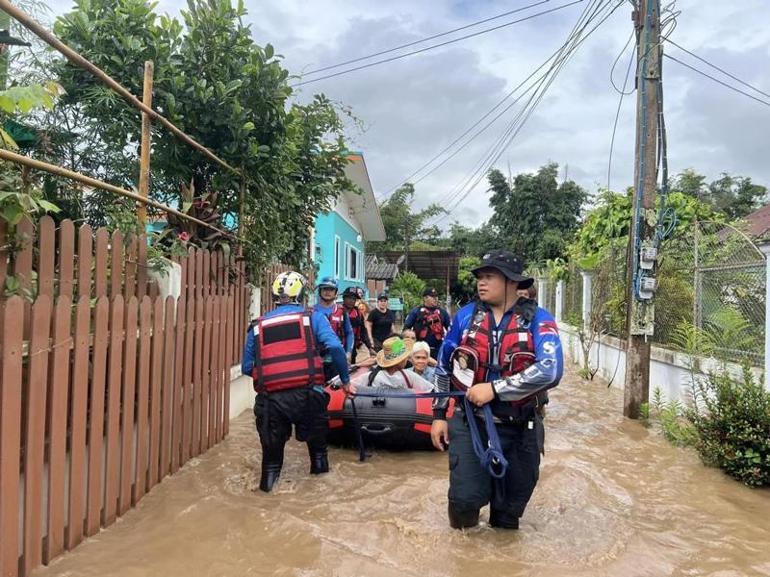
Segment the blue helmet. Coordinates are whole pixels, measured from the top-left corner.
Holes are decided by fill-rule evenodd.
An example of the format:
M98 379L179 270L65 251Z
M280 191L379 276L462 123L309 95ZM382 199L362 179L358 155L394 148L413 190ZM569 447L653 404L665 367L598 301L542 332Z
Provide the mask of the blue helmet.
M331 288L337 291L338 289L338 283L336 279L332 277L323 277L320 281L317 286L319 293L322 288Z

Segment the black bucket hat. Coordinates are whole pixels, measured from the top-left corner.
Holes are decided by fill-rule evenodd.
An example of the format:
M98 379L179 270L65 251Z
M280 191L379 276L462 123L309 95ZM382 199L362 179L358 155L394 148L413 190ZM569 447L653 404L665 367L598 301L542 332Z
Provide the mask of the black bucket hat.
M523 260L509 251L501 250L493 250L483 256L480 265L471 270L475 277L484 269L494 269L499 271L508 279L518 283L518 288L526 289L533 285L534 279L523 274L524 268L524 264Z

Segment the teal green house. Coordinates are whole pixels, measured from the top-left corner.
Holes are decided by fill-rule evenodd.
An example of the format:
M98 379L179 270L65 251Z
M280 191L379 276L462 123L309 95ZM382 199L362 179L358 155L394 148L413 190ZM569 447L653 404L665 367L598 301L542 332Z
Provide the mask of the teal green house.
M366 291L366 264L364 248L364 241L384 241L386 237L383 224L363 155L357 151L348 155L350 161L345 170L347 177L359 187L361 193L345 192L340 195L330 212L317 215L311 241L311 255L318 269L317 279L329 276L338 280L340 294L349 286L358 287Z

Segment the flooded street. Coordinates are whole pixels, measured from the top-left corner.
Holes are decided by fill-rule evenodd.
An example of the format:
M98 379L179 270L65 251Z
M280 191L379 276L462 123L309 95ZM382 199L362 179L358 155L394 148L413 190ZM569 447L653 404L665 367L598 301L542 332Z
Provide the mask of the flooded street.
M287 448L286 464L279 488L270 496L258 491L259 457L252 418L247 412L232 423L230 437L207 454L188 463L177 476L167 479L121 520L49 566L34 572L35 577L72 576L162 576L171 577L268 575L291 576L413 576L444 575L475 577L496 575L645 576L739 576L770 575L770 490L749 490L717 470L704 468L694 452L674 448L657 432L621 418L622 392L569 375L552 395L547 418L546 454L541 467L541 479L517 532L495 531L483 525L466 533L450 530L446 517L447 462L445 453L377 453L365 463L357 463L355 450L331 449L332 473L311 479L305 446L292 441Z

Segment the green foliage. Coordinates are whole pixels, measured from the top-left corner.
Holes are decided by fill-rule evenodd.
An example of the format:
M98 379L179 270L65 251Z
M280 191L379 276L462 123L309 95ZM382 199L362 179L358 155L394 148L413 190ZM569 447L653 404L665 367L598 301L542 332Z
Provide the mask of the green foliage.
M458 281L453 289L453 298L462 303L467 303L475 297L476 293L476 279L471 271L479 265L481 261L477 256L465 256L460 258L458 270Z
M532 264L543 264L549 259L565 256L568 242L578 227L581 208L587 197L586 192L572 181L557 182L558 164L552 163L540 168L536 174L519 174L511 182L498 170L489 171L488 178L491 192L490 205L495 212L489 223L500 231L500 238L505 240L505 247L522 256Z
M698 381L696 391L699 401L700 410L692 412L690 418L697 431L698 439L696 446L704 462L721 468L734 478L750 486L761 486L770 485L770 394L759 381L755 379L749 365L744 365L741 377L735 378L726 370L716 373L710 373L707 378Z
M495 226L487 222L483 224L478 228L474 229L464 226L454 221L450 227L448 237L445 242L446 246L459 252L460 254L472 257L481 257L492 249L501 247L505 245L500 238L499 232Z
M415 187L409 182L400 187L385 201L380 205L380 212L387 237L387 241L377 242L368 242L366 246L367 252L376 254L391 250L403 251L408 247L412 247L414 242L426 242L430 245L434 243L440 234L436 226L426 226L426 222L430 219L445 212L445 210L437 204L432 204L417 213L413 212L412 205L415 194Z
M6 90L0 91L0 111L8 115L25 114L35 109L42 108L49 109L53 108L55 102L62 92L62 87L54 82L48 82L43 84L33 84L25 86L14 86Z
M422 303L422 294L426 287L426 283L413 273L406 271L398 274L391 284L389 290L390 294L402 297L404 302L405 310L408 310Z
M719 179L707 184L705 176L699 174L691 169L687 169L678 175L672 184L673 188L689 196L700 199L709 204L717 211L725 215L732 220L744 217L766 203L768 190L765 186L754 184L749 177L734 176L723 172Z
M243 220L247 260L256 268L274 260L301 267L305 264L309 228L318 212L328 209L340 191L353 188L343 173L348 162L342 122L333 103L320 94L304 105L290 105L289 74L271 45L259 46L253 40L242 1L235 6L228 0L190 0L178 19L155 14L156 4L143 0L78 0L73 10L58 19L54 27L57 35L135 94L141 94L144 61L154 61L153 105L168 119L245 175L243 179L187 146L168 131L154 125L150 196L182 208L182 184L193 190L197 201L205 195L215 199L217 217L240 214L241 184L245 186ZM107 180L130 188L138 179L138 144L140 137L140 115L88 73L61 60L56 71L68 94L49 118L50 126L67 126L67 132L51 140L50 158L64 164L80 164L79 169L101 171ZM104 196L94 194L82 208L84 217L96 224L104 224ZM206 238L205 230L193 238Z

